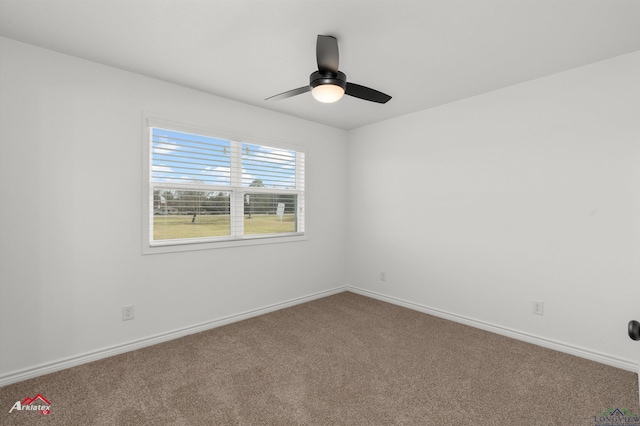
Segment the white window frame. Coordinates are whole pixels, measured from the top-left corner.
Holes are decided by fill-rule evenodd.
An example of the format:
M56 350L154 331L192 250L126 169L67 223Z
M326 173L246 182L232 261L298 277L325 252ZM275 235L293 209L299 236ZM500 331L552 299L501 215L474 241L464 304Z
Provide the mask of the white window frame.
M143 113L143 154L142 247L143 254L148 254L224 248L252 245L295 242L308 240L305 233L305 176L304 163L306 155L305 149L297 145L286 142L268 140L267 138L257 137L226 129L215 129L166 118L155 114ZM168 184L158 184L151 181L152 144L151 135L151 128L159 128L227 140L239 146L237 155L232 155L231 174L231 185L205 185L172 183ZM152 242L154 213L153 187L169 187L177 189L231 192L231 236L185 239L177 239ZM296 190L285 190L273 188L251 187L242 186L242 162L241 147L243 143L272 148L296 151ZM297 231L289 233L260 234L244 235L244 198L246 193L255 193L262 192L270 194L295 194L297 198Z

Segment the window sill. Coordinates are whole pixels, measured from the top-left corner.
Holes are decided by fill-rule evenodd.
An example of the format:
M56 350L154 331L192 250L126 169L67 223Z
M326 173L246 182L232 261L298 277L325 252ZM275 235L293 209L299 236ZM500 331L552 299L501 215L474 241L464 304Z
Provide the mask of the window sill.
M159 243L156 245L144 244L142 250L142 255L179 252L228 248L257 245L288 243L308 240L306 234L292 234L285 236L276 236L272 235L264 236L254 236L230 240L194 242L190 241L180 242L175 242Z

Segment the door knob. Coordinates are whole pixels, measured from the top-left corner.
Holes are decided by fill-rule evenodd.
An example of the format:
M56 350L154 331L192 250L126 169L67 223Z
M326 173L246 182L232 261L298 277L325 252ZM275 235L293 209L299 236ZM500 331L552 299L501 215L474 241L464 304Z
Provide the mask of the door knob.
M636 321L637 320L633 320L629 322L628 327L628 332L629 336L632 340L639 341L640 339L640 322Z

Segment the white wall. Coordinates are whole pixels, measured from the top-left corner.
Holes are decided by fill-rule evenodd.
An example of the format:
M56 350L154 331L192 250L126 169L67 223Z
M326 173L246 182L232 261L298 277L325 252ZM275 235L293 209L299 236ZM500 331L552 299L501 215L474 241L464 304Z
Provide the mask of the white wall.
M640 78L640 52L631 54L351 131L349 145L349 284L367 292L405 301L416 306L455 315L464 321L561 346L629 368L640 362L640 346L627 337L627 322L640 317ZM544 301L544 316L531 315L533 299ZM379 271L387 272L387 282L379 281Z
M345 213L333 206L346 204L346 132L242 104L5 39L0 39L0 302L0 379L12 380L21 372L203 323L330 290L344 285L346 271L345 238L346 226ZM213 127L219 126L307 147L307 241L302 242L142 256L142 111L156 112ZM135 320L121 322L121 306L135 304Z

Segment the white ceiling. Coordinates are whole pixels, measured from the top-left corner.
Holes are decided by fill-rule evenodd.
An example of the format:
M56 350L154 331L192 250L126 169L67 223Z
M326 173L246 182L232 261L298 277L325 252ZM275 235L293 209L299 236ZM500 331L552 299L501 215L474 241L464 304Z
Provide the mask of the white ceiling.
M640 50L640 0L450 0L440 1L366 0L321 1L313 0L283 1L151 0L0 0L0 35L6 37L178 84L242 102L345 129L349 129L439 105L634 51ZM309 74L316 70L315 47L317 34L337 36L340 50L340 68L350 81L390 94L394 98L384 106L346 96L336 104L320 104L308 93L280 101L264 101L267 97L308 84Z

